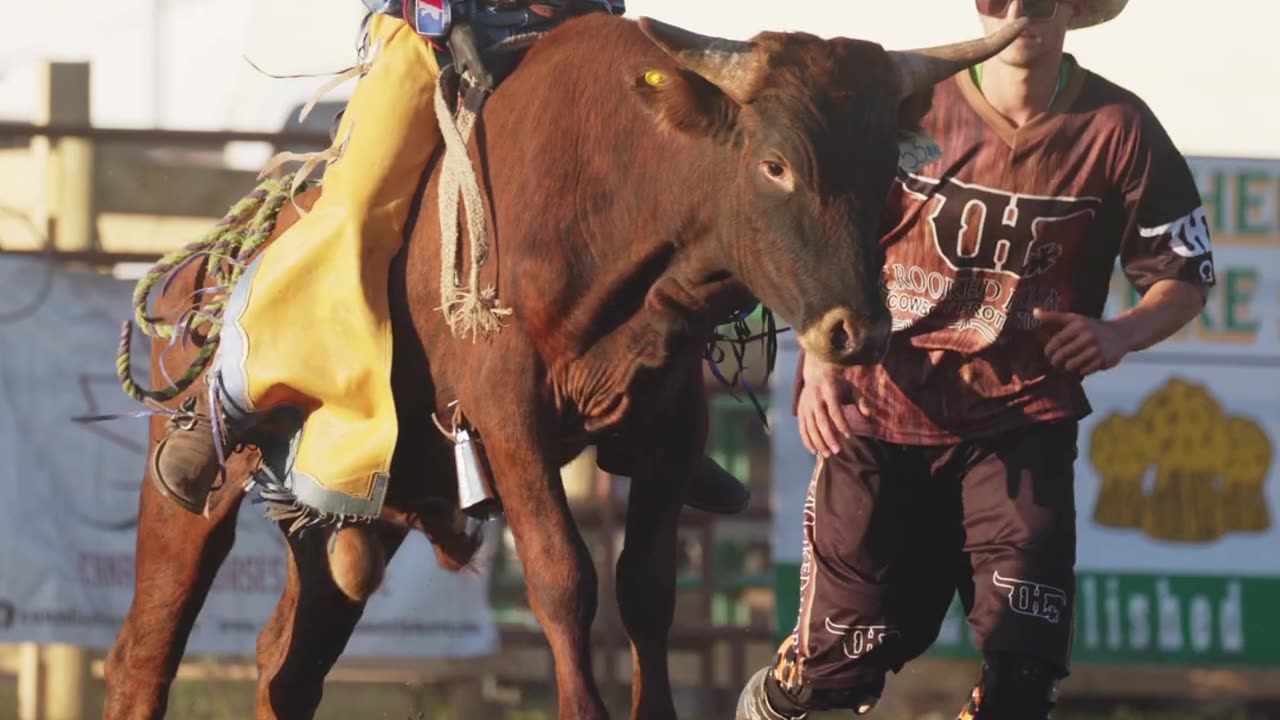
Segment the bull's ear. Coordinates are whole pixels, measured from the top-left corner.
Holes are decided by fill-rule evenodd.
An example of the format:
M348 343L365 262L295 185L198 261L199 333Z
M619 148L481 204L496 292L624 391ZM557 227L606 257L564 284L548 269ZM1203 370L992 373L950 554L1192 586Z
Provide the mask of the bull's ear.
M648 17L640 17L636 22L644 34L682 67L698 75L714 85L739 104L748 104L758 91L765 75L767 62L764 54L757 44L698 34Z
M923 90L908 96L900 103L898 116L899 168L906 172L916 172L941 157L941 150L936 141L922 128L922 120L931 107L934 87L930 86Z
M633 88L645 105L656 117L660 124L680 132L701 136L711 136L726 132L736 123L739 106L716 86L696 73L685 70L650 69L637 74L633 81Z

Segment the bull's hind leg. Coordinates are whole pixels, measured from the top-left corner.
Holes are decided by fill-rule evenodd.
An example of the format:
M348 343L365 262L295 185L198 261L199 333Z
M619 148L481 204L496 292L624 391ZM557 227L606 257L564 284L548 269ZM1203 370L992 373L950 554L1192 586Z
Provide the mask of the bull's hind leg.
M659 473L637 473L631 482L624 545L616 567L617 600L623 624L631 641L633 658L632 720L675 718L668 666L668 636L674 616L678 520L682 503L678 486L668 479L680 475L691 476L692 466L675 472L669 468Z
M311 528L287 537L289 560L288 582L279 603L258 639L258 663L259 675L256 716L258 720L311 720L322 698L324 679L343 651L365 608L365 602L350 599L336 584L330 570L329 533L320 528ZM375 535L388 562L405 537L406 530L377 523Z
M140 500L136 547L136 574L134 598L120 632L107 657L105 670L106 692L104 716L107 720L157 720L165 715L170 687L182 658L191 629L209 591L218 570L233 545L238 510L243 496L244 461L236 460L232 466L229 482L211 496L209 519L186 512L161 495L149 478L144 478Z
M651 432L630 440L646 450L634 454L642 459L630 484L624 544L616 568L616 594L621 617L633 648L632 720L676 718L668 669L668 637L674 618L679 519L686 485L700 465L706 433L706 397L697 367L683 383L685 391L675 391L680 386L673 384L667 389L680 399L673 403L681 410L676 416L654 425Z

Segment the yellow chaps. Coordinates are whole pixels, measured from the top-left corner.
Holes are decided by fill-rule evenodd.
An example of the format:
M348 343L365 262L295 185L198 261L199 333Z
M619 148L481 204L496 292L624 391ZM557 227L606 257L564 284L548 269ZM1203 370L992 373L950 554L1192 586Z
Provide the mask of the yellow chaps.
M263 251L246 272L229 300L217 366L228 414L258 413L282 406L296 407L307 417L291 448L290 488L301 503L326 513L373 515L381 508L397 434L397 420L390 380L392 349L388 296L389 264L399 249L419 178L441 137L432 103L440 68L428 43L402 20L376 14L370 19L369 44L375 52L370 70L358 82L335 135L341 153L325 169L322 194L311 210Z

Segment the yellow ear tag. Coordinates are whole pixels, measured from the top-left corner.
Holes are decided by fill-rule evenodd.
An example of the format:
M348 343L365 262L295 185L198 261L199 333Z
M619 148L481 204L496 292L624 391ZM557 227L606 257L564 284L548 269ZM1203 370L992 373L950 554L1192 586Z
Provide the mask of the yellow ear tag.
M644 78L648 85L656 87L666 83L667 77L663 72L656 70L651 70L645 73Z

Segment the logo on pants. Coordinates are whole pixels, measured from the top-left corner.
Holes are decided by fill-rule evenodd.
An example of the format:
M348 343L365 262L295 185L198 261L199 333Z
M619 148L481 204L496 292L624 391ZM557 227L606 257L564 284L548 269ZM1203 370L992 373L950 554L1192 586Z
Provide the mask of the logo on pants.
M1018 579L1002 577L997 569L993 574L993 584L1007 591L1010 607L1016 613L1035 617L1058 625L1067 606L1067 594L1062 589L1047 585Z
M898 630L885 625L842 625L833 622L830 618L825 618L826 631L832 634L843 637L843 650L846 656L851 659L856 659L869 653L876 648L884 644L889 638L901 636Z

